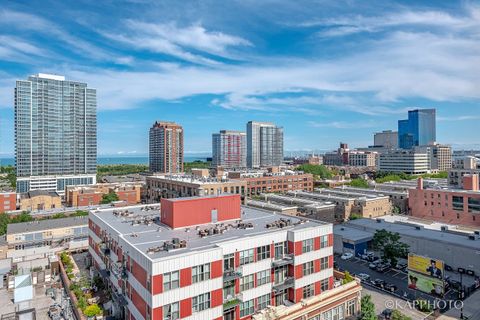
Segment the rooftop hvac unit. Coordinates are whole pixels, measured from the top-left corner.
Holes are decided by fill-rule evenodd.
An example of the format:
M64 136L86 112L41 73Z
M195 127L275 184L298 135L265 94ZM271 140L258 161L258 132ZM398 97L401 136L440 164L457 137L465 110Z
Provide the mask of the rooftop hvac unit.
M475 230L474 233L475 235L480 236L480 230Z
M377 223L381 223L382 221L382 219L378 219L377 217L376 221Z
M418 225L416 226L415 227L416 230L420 230L424 228L423 227Z
M441 227L441 231L448 231L448 226L444 225L442 226Z
M470 240L476 240L477 238L477 236L475 235L469 235L468 238Z

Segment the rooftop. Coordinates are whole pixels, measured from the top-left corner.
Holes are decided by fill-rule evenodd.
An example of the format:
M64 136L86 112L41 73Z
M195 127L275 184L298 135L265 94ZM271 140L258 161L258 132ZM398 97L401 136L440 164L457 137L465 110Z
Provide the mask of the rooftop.
M374 235L370 232L362 231L362 230L346 226L347 225L334 225L333 230L334 234L337 235L341 235L343 239L344 238L348 240L355 241L368 241L372 239Z
M159 205L150 205L148 206L133 206L121 209L104 209L90 212L92 215L114 230L128 243L149 259L153 260L176 254L182 254L214 248L221 242L242 240L248 237L261 235L267 232L279 232L287 230L295 230L315 227L326 223L318 221L310 221L303 218L273 213L248 207L242 207L242 220L228 221L222 223L201 225L188 228L173 229L159 222Z
M7 224L7 234L15 234L20 233L35 232L54 229L78 226L84 226L88 224L88 216L81 216L77 217L73 217L54 219L39 220L28 222Z
M413 220L406 217L396 216L385 216L385 217L374 219L360 219L352 220L345 224L345 226L354 228L369 232L384 229L391 232L397 232L401 235L430 240L461 246L477 250L480 246L480 240L471 240L467 237L473 233L467 230L453 229L457 226L451 226L450 232L444 231L440 231L440 226L446 225L444 224L433 223L429 224L427 223Z
M41 190L34 190L24 193L22 193L21 196L22 199L26 199L38 196L44 196L59 197L59 194L53 191Z
M168 175L155 175L147 177L150 179L160 179L174 181L189 183L197 184L201 185L208 184L228 183L235 182L240 182L242 181L224 178L219 179L215 177L202 177L193 175L185 174L170 174Z

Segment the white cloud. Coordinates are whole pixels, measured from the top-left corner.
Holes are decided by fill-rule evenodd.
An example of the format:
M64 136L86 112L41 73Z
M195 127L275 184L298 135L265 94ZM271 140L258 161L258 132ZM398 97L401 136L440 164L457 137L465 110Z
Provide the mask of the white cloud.
M369 128L377 127L380 123L369 120L371 121L354 121L350 122L344 121L320 122L310 121L308 123L309 126L317 128L325 128L346 129Z
M460 116L442 117L437 117L437 120L440 121L467 121L476 120L480 120L480 115L462 115Z
M216 32L208 31L201 25L192 25L182 28L172 23L150 23L134 20L127 20L125 23L128 29L128 33L104 32L100 32L103 36L121 43L129 45L136 49L142 49L157 53L161 53L173 56L186 61L200 64L213 65L219 63L215 60L190 51L198 51L204 54L213 55L226 58L234 58L236 57L226 50L231 47L246 46L252 45L249 41L239 37L215 31Z

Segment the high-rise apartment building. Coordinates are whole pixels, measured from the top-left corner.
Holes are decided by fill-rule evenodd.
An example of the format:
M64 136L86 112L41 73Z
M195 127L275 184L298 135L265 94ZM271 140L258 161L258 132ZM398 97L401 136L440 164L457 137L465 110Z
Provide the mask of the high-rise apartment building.
M178 173L183 172L184 152L184 143L183 145L184 136L183 127L173 122L161 122L157 121L150 129L149 136L149 169L151 172L166 173Z
M219 167L231 169L242 168L246 168L246 132L222 130L218 133L212 134L212 165L215 167Z
M408 119L398 121L398 135L399 147L403 149L410 149L415 146L431 145L435 143L436 139L436 109L418 109L408 111Z
M436 171L447 171L452 168L452 150L449 145L433 144L433 145L414 147L415 151L423 152L428 154L430 165L430 169Z
M275 166L281 165L283 161L283 127L277 127L275 124L267 122L261 122L249 121L247 124L247 167L252 168Z
M96 107L96 89L87 88L87 83L66 80L63 76L43 74L38 74L16 82L15 95L15 142L17 185L17 192L26 192L37 189L54 190L63 194L67 185L92 184L96 183L97 138Z
M376 132L374 135L374 146L377 147L391 148L393 149L398 148L398 132L396 131L389 130L385 130L381 132Z

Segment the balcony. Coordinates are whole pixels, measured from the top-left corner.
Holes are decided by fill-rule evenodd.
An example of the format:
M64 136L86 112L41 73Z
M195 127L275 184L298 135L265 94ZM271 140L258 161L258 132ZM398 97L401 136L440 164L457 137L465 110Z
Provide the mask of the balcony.
M114 290L113 289L111 293L112 297L112 300L118 304L120 306L127 306L128 304L128 302L125 297L124 294L119 293Z
M224 283L226 281L230 281L241 278L242 276L242 272L239 270L226 270L228 271L224 271L223 276Z
M107 247L106 243L102 242L100 245L100 248L104 255L109 255L110 253L110 248Z
M239 294L229 295L223 300L223 309L225 310L229 309L238 305L243 301L242 299L242 295L241 293L237 293Z
M282 291L286 289L294 287L294 278L292 277L285 277L282 282L276 283L273 284L273 290L276 292Z
M289 265L294 263L294 255L292 254L286 254L280 257L275 257L273 261L272 262L272 266L275 267L279 267Z

